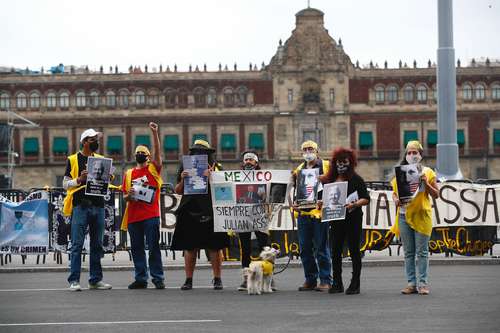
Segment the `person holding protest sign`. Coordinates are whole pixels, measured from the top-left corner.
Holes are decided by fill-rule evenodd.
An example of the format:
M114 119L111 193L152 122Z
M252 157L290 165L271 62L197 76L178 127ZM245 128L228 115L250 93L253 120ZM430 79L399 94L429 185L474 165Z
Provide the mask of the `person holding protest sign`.
M239 291L246 291L248 278L245 268L249 267L251 260L251 232L242 232L238 234L240 240L241 248L241 254L242 272L243 280L241 284L238 288ZM261 168L259 161L258 154L253 151L247 151L242 154L243 159L241 167L242 170L260 170ZM259 250L262 250L264 247L269 245L269 237L268 233L259 231L254 232L258 242Z
M356 153L353 150L341 147L334 150L332 155L330 171L319 179L325 184L335 182L347 182L347 189L346 216L344 220L331 221L332 256L333 278L333 283L328 293L342 293L344 290L342 279L342 252L345 239L346 238L353 266L352 278L349 286L344 293L349 294L360 294L361 257L360 246L362 231L362 219L363 213L361 207L368 204L370 199L368 193L366 185L362 177L357 174L355 170L357 163Z
M153 135L153 156L145 145L138 145L135 150L136 167L126 170L122 187L124 194L123 198L127 203L122 223L121 229L129 232L131 243L131 249L135 271L135 280L127 287L131 289L142 289L147 288L148 272L145 249L144 239L146 239L149 255L149 270L155 289L164 289L164 275L159 244L160 234L160 216L159 197L163 181L161 175L162 161L160 151L160 141L158 133L158 127L156 123L150 122L149 127Z
M327 291L331 285L331 260L328 237L329 231L329 223L321 223L321 210L316 208L301 208L298 204L293 204L294 214L298 221L298 232L300 255L303 266L305 277L305 282L299 287L299 291L308 291L312 290L323 291ZM301 169L319 169L319 175L328 173L330 165L328 160L323 160L318 157L318 146L316 142L308 140L301 145L304 161L293 172L294 183L297 184L297 178L301 176ZM319 276L320 284L316 284ZM298 188L296 192L302 191ZM318 197L322 194L319 192Z
M214 224L212 202L210 189L204 194L184 195L184 178L189 176L189 172L183 169L181 164L177 177L178 184L174 187L177 194L183 195L180 203L176 211L177 219L176 227L174 233L171 248L173 250L184 250L186 281L181 287L182 290L191 290L193 287L193 275L196 263L196 257L199 249L207 249L213 272L213 285L215 290L222 290L223 288L221 277L222 253L222 249L229 246L229 236L225 233L214 233ZM204 176L208 176L211 171L218 171L223 170L221 166L215 159L215 151L206 140L196 140L190 149L190 155L208 155L208 169L204 171Z
M390 229L396 236L400 236L405 255L405 269L408 285L400 291L403 294L415 294L428 295L430 291L428 284L428 254L429 242L432 231L432 208L429 195L435 199L439 197L439 192L436 182L436 175L434 171L427 167L423 167L420 176L420 186L414 189L415 195L409 203L403 204L399 199L397 183L396 178L391 181L393 189L393 198L397 206L396 220L394 226ZM419 141L408 141L405 151L405 155L399 165L417 165L422 161L423 153L423 148ZM418 278L416 274L416 268L418 268Z
M89 227L90 241L90 262L89 289L111 289L112 286L102 281L103 277L101 263L101 259L103 255L104 219L104 196L85 195L85 190L87 179L87 161L89 156L103 157L95 153L99 147L99 140L102 136L102 132L97 132L93 129L87 129L81 134L80 141L82 145L82 150L72 155L68 156L65 175L63 181L63 187L68 191L64 200L64 205L63 212L65 216L71 216L71 255L70 274L68 278L69 285L69 290L74 291L81 291L80 281L81 265L81 254L84 242L86 228Z

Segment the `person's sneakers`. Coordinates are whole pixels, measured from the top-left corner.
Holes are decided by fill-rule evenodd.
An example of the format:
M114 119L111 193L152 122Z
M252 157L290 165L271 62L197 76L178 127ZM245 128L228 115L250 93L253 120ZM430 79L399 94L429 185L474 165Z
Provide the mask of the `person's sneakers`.
M416 294L418 292L416 287L414 286L408 285L408 286L402 289L401 292L401 293L405 295Z
M246 277L238 288L238 291L247 291L247 282Z
M331 287L331 285L327 283L321 283L314 289L317 291L323 292L324 291L329 291L329 290Z
M332 294L339 293L343 293L344 291L344 289L343 284L336 283L334 282L331 286L328 291L328 293Z
M316 284L311 284L307 282L304 282L304 284L298 288L298 291L310 291L315 290L316 286Z
M427 286L422 286L418 288L418 294L421 295L429 295L430 291L429 287Z
M128 289L146 289L148 284L144 281L139 281L135 280L135 281L128 285Z
M73 291L81 291L82 289L79 283L77 282L72 282L69 287L68 290Z
M107 290L112 289L112 285L105 283L101 281L98 282L94 284L89 283L89 289L103 290Z
M189 290L193 289L193 283L192 278L186 278L185 282L184 283L181 287L180 289L183 290Z
M214 277L213 282L213 289L216 290L222 290L223 288L222 282L220 277Z
M165 289L165 286L164 281L160 280L161 281L153 281L153 283L155 287L155 289Z

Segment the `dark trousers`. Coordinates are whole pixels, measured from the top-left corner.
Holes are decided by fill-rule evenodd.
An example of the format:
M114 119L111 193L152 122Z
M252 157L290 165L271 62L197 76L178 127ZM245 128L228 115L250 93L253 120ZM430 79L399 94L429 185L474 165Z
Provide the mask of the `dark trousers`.
M334 221L331 228L332 250L333 282L333 283L342 285L342 254L344 241L347 240L348 247L352 261L353 272L352 273L352 282L359 284L362 264L361 261L360 245L362 229L362 218L357 219L351 219L339 221Z
M243 268L248 267L251 261L251 249L252 251L251 242L251 232L238 233L240 239L241 247L241 260ZM266 246L268 246L269 239L269 235L266 233L258 231L254 231L257 238L259 249L262 250Z

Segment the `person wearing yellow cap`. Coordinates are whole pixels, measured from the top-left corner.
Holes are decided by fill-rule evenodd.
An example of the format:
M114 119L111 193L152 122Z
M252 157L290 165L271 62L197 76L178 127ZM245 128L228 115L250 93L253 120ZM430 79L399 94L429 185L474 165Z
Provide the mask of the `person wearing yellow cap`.
M226 233L214 232L214 224L212 202L209 182L207 194L184 195L184 178L190 174L184 170L181 163L177 176L177 183L175 187L175 192L183 196L176 211L176 225L171 246L171 250L184 250L184 255L186 279L180 290L191 290L193 287L193 276L196 264L197 254L200 249L205 249L208 253L213 273L213 289L222 291L223 287L221 278L222 254L222 249L229 247L229 237ZM196 140L190 149L189 155L207 155L208 159L208 169L203 173L208 176L211 171L220 171L223 167L215 160L215 151L206 140Z
M161 173L162 163L157 123L150 122L149 127L153 136L153 155L145 145L138 145L135 150L136 167L126 170L122 187L124 194L124 199L127 203L122 223L122 230L128 230L131 242L131 250L135 271L135 280L127 287L131 289L140 289L147 288L148 280L148 264L149 262L149 273L156 289L164 289L164 274L159 243L160 233L159 227L160 223L160 214L159 199L162 183ZM146 261L145 245L144 240L145 238L149 252L148 263Z
M399 202L396 178L391 181L393 189L393 198L397 206L396 221L391 231L401 238L405 257L405 270L408 284L405 288L401 290L401 294L415 294L428 295L430 291L428 284L428 244L432 232L431 203L429 195L435 199L439 197L439 192L436 182L436 175L434 171L427 167L422 167L421 184L419 191L410 203L404 205ZM405 151L405 155L399 165L420 164L423 157L423 148L419 141L408 141ZM418 276L416 271L418 267Z
M329 244L329 223L321 223L321 210L316 208L301 208L294 206L294 214L298 222L298 232L300 255L304 271L305 278L305 282L299 287L299 291L307 291L311 290L324 291L328 291L331 285L331 258ZM318 168L321 175L328 173L330 165L328 160L323 160L318 157L318 146L316 142L309 140L301 144L302 155L304 160L293 172L294 181L296 180L302 169L311 169ZM322 191L317 195L320 198ZM318 279L319 277L320 283L318 284Z
M102 132L98 132L93 129L87 129L80 135L80 141L82 148L79 152L68 156L65 175L63 181L63 186L66 191L63 212L65 216L71 216L71 254L70 275L68 279L70 291L81 291L80 281L81 267L81 254L84 242L86 230L89 229L90 240L89 289L96 289L103 290L112 288L111 285L102 281L103 276L101 264L101 258L103 254L104 220L104 198L100 196L85 195L85 191L88 172L87 169L88 156L99 157L103 157L95 152L99 150L99 140L102 136Z

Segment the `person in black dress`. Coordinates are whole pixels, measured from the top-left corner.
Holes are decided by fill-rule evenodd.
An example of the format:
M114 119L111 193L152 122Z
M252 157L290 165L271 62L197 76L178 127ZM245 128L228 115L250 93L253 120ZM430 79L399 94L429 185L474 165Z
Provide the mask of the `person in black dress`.
M352 262L353 269L351 282L345 293L348 294L359 294L360 290L361 258L360 245L362 230L362 219L363 213L361 207L368 204L370 200L364 180L356 173L357 159L354 151L346 148L337 148L333 153L329 172L320 178L323 184L346 181L348 182L348 197L355 192L357 192L357 199L351 202L346 204L346 216L344 220L332 221L331 226L332 255L333 283L328 293L339 293L344 292L342 280L342 252L344 241L346 238Z
M196 263L197 254L200 249L206 249L212 266L213 274L213 283L215 291L223 289L221 278L222 249L229 246L229 238L227 233L214 232L214 221L213 216L212 201L210 193L210 183L207 194L187 195L183 195L184 185L184 179L188 174L181 165L178 172L177 181L175 192L183 196L176 211L177 220L171 246L172 250L184 250L186 281L181 287L182 290L190 290L193 286L193 275ZM190 150L190 155L208 155L208 159L209 169L204 172L208 175L210 171L219 171L223 168L215 160L215 149L211 148L208 142L204 140L196 140Z

